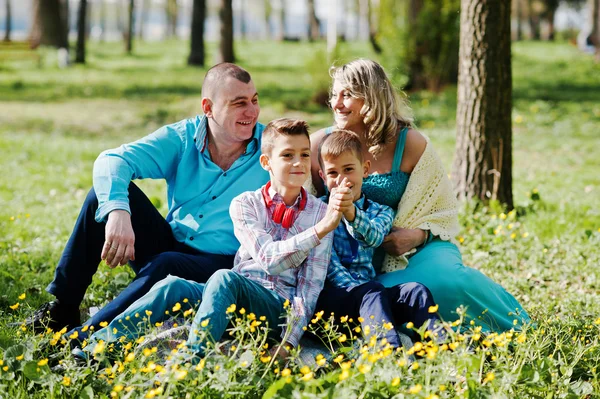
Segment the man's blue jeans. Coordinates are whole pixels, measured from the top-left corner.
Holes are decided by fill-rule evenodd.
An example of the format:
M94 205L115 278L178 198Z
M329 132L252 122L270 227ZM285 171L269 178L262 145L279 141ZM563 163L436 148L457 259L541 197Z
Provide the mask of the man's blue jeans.
M187 344L188 348L197 353L202 354L205 343L202 341L200 331L207 331L214 341L219 341L225 332L230 320L226 312L228 307L235 303L237 310L242 308L246 309L246 316L251 313L255 314L257 319L262 316L267 317L261 326L267 323L273 337L280 335L282 330L280 325L286 321L280 318L284 312L284 299L275 292L267 289L258 283L230 270L218 270L205 284L202 301L193 322ZM206 328L201 325L204 320L209 320Z
M231 269L234 256L203 253L175 240L170 226L146 196L135 184L131 183L129 187L129 199L132 223L135 235L135 260L129 264L136 273L135 280L111 302L84 324L97 328L102 321L109 322L139 298L148 292L153 285L170 274L194 281L205 282L217 269ZM100 257L105 238L105 223L95 222L95 213L98 207L97 196L92 188L85 200L71 236L64 250L56 269L54 279L46 289L64 304L79 306L100 262ZM85 337L79 327L80 337Z

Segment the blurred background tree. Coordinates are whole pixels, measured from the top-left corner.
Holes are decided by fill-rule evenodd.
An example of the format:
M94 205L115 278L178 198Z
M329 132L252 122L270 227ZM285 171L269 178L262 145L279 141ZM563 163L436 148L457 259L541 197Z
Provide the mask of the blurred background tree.
M10 42L11 40L11 31L12 27L11 26L12 22L11 13L11 0L5 0L5 32L4 41L6 42Z

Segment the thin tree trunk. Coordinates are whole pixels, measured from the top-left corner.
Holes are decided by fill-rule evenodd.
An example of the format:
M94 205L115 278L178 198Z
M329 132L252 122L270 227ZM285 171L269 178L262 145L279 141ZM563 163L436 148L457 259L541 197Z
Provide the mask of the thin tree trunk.
M264 9L264 13L266 32L266 36L269 38L274 39L275 37L272 26L271 21L272 10L271 1L269 0L263 0Z
M591 24L592 30L591 28L590 39L591 43L595 46L597 53L600 51L600 0L589 0L590 12Z
M70 23L71 23L70 19L69 0L59 0L60 6L59 5L61 15L62 25L64 29L64 36L66 39L67 45L68 47L68 40L71 26Z
M521 41L523 37L522 24L523 13L522 6L523 8L522 0L515 0L516 14L516 39L517 41Z
M177 34L178 12L178 7L177 0L166 0L166 6L167 28L167 37L175 37Z
M337 12L336 1L331 1L329 5L329 12L327 20L327 52L330 58L333 53L337 45L337 41L338 37L337 32Z
M235 62L233 30L233 15L232 0L221 0L221 6L219 14L221 24L220 31L220 44L219 48L220 52L220 62Z
M104 0L97 0L99 4L99 22L101 31L100 32L99 40L100 42L104 42L106 38L106 31L107 27L106 20L106 4Z
M320 35L320 23L316 15L315 4L315 0L307 0L308 11L309 27L308 32L308 36L310 41L314 41L319 39Z
M378 54L382 54L382 49L380 45L377 40L378 30L377 15L374 10L378 5L378 0L368 0L368 14L367 18L369 26L369 40L374 51ZM377 4L373 4L375 1Z
M507 205L509 209L513 209L512 180L512 127L511 123L512 89L510 24L510 3L503 0L461 0L460 56L457 117L457 140L453 174L458 193L461 198L476 198L484 201L495 200Z
M30 36L31 47L35 48L41 45L47 45L59 48L68 48L67 30L65 29L63 16L61 10L64 5L60 0L34 0L32 9L34 14L32 28Z
M11 40L12 19L11 12L11 0L4 0L6 1L5 24L5 34L4 41L6 42L10 42Z
M191 28L191 50L188 59L188 65L198 66L203 67L205 63L204 34L204 26L206 15L206 0L193 0L193 6Z
M86 36L86 22L88 14L87 13L87 0L80 0L79 8L78 13L78 19L76 51L75 63L85 64L85 58L86 52L85 48Z
M247 34L247 30L246 11L247 9L246 0L240 0L240 9L239 13L240 25L240 35L243 41L248 39Z
M540 29L539 14L538 16L533 7L533 0L528 0L528 13L531 36L531 39L536 40L540 40Z
M128 24L126 38L126 50L127 54L131 55L133 51L133 46L134 24L135 0L129 0L128 17Z
M423 61L427 51L425 39L416 35L411 39L415 45L412 49L413 54L408 62L409 78L407 85L407 89L417 89L427 88L428 84ZM423 0L410 0L408 15L408 25L411 32L418 32L418 27L419 15L423 6Z
M279 30L277 38L278 41L282 41L285 39L286 35L286 1L284 0L280 0L280 7L278 15L279 21Z

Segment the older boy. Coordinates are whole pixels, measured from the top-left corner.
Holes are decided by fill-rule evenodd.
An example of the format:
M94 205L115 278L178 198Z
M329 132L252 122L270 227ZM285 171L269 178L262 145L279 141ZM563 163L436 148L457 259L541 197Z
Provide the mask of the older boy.
M432 295L426 287L418 283L407 283L388 288L373 280L376 274L372 261L375 248L380 246L385 236L391 229L394 216L393 209L367 199L361 190L364 177L368 176L370 162L362 160L361 143L356 133L344 130L336 130L326 137L319 148L320 175L329 190L337 190L343 218L334 233L334 241L330 264L327 275L327 283L318 300L317 309L340 316L347 316L357 319L362 316L364 330L374 331L374 328L390 322L399 326L411 320L417 327L427 323L429 329L433 329L437 316L429 312L429 307L435 305ZM388 329L385 337L392 346L397 347L401 346L398 336L394 329ZM339 187L351 189L349 194L341 196ZM328 201L328 197L323 197L323 201Z

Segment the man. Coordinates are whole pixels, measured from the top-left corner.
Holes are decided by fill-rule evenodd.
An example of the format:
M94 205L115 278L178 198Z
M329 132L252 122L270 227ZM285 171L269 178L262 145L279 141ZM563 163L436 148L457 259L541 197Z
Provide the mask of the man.
M258 94L248 72L233 64L223 63L210 68L203 82L201 106L204 115L168 125L137 141L102 153L95 162L93 176L94 187L87 196L70 238L56 269L54 279L47 289L57 299L44 305L24 322L39 332L47 325L57 332L65 326L69 330L80 325L79 306L101 259L112 268L129 263L136 273L136 277L129 286L85 324L96 328L103 321L109 322L168 274L204 283L217 269L230 269L239 244L233 233L233 227L229 215L229 206L232 199L242 192L256 189L268 181L269 176L261 167L259 161L263 125L257 123L259 113ZM149 200L131 180L141 178L166 179L169 211L165 220Z

